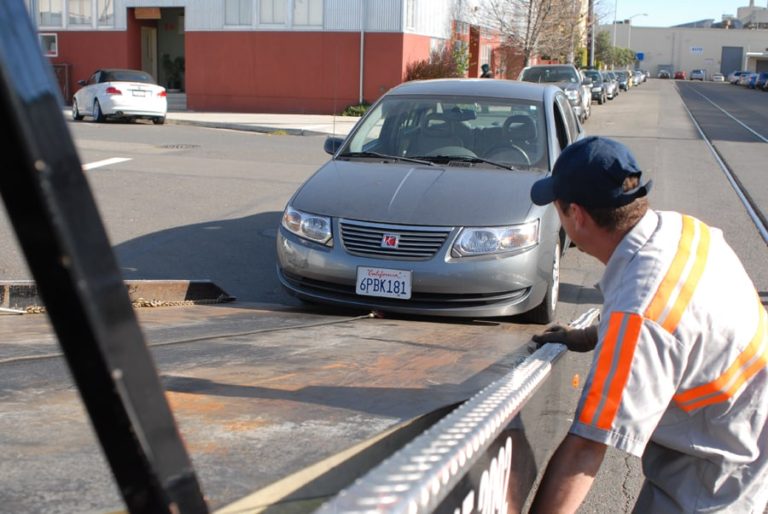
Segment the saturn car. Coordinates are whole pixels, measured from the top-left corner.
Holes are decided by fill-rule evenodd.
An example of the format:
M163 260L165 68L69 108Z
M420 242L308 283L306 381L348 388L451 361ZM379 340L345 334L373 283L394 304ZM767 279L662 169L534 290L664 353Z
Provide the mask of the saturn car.
M156 124L163 124L166 118L167 108L167 94L165 88L156 84L152 76L144 71L120 69L98 69L86 80L77 81L82 87L74 94L72 106L72 118L77 121L89 116L97 122L102 122L109 118L115 118L128 120L147 119Z
M385 94L361 119L346 139L327 138L324 149L333 157L297 189L286 205L277 237L277 266L279 279L288 292L307 302L410 314L467 317L492 317L525 314L531 322L546 323L554 320L558 298L560 256L569 243L553 206L536 206L529 200L532 183L550 174L555 159L568 144L583 137L582 128L564 92L556 86L487 79L442 79L404 83Z

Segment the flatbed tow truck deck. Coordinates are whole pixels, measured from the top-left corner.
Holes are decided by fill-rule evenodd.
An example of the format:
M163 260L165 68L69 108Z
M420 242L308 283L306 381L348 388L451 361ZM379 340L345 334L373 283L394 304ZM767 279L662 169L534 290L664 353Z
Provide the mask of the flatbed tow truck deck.
M136 310L166 393L210 507L217 509L284 478L294 476L256 502L278 502L316 478L320 471L306 472L305 468L324 460L321 470L328 471L350 457L347 450L398 427L413 425L414 432L435 420L413 423L423 416L461 402L501 377L529 354L528 343L539 327L504 323L425 319L384 318L306 311L264 305L229 303L180 307L141 308ZM69 511L106 511L120 509L121 502L46 315L42 314L0 316L0 441L5 457L0 463L0 474L4 475L6 507L19 512L42 507L51 513L57 506ZM319 501L315 494L325 499L405 441L381 447L346 470L337 467L332 484L294 494L292 502ZM390 334L407 322L409 338L393 339Z

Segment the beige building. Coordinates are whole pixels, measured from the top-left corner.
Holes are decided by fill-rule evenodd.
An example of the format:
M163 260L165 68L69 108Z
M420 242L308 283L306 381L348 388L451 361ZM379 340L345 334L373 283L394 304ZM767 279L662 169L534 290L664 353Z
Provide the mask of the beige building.
M727 74L736 70L768 71L768 29L731 29L670 27L666 28L633 26L629 24L602 25L599 31L609 31L612 39L615 29L615 47L629 48L638 54L638 62L636 67L650 71L655 77L662 68L672 72L682 70L689 74L692 69L705 69L708 77L717 72Z

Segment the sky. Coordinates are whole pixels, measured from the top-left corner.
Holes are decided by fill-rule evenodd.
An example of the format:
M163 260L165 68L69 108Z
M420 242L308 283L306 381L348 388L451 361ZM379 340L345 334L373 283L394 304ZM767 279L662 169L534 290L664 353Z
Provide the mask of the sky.
M748 6L750 0L597 0L598 10L604 17L600 23L612 23L616 11L616 19L622 20L638 14L644 13L648 16L637 16L632 18L632 24L638 26L652 26L665 27L705 19L721 20L723 14L729 14L736 15L738 7ZM755 7L768 7L768 0L755 0Z

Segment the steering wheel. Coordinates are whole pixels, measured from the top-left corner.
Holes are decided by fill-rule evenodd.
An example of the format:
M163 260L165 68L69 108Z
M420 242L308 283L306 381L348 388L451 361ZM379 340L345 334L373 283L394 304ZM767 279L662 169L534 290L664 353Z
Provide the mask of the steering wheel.
M514 162L520 160L510 157L505 157L506 154L521 155L525 162L525 164L530 166L532 163L529 156L522 148L510 142L503 145L498 145L490 149L486 154L485 158L491 160L510 161Z

